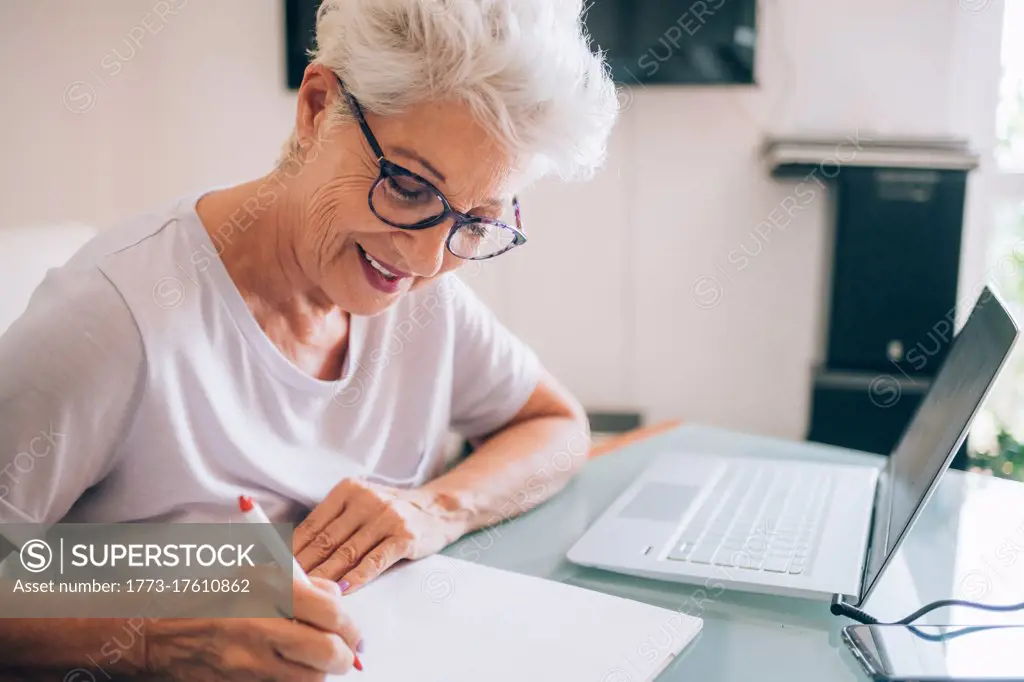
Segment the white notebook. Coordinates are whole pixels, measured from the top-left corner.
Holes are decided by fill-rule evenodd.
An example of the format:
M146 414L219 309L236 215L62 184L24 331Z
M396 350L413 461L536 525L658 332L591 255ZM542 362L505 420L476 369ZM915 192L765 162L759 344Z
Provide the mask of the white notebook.
M599 682L643 682L654 679L699 632L703 621L685 614L552 581L507 572L441 556L397 566L363 590L342 599L346 610L364 635L363 673L353 672L344 678L356 682L523 682L564 682L577 680Z

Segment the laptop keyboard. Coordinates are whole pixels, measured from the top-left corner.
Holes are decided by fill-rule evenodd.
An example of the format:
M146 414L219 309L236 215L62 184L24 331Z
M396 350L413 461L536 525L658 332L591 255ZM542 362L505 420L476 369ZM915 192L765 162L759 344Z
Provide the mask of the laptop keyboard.
M833 476L827 470L811 471L779 466L747 467L730 466L688 524L667 558L692 563L796 575L808 573L813 565L828 503L834 483Z

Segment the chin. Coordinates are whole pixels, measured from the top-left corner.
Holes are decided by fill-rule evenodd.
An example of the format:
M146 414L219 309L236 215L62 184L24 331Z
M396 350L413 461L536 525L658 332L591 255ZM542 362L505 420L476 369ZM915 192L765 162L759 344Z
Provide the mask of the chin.
M392 284L385 281L371 269L361 262L362 257L353 249L337 260L338 264L331 277L321 283L321 289L329 300L340 309L353 315L365 317L374 316L384 312L398 301L413 287L419 278L409 277L397 283Z
M341 309L353 315L369 317L381 314L394 305L407 293L410 287L409 283L404 284L399 290L393 293L387 293L379 291L370 286L360 271L349 273L339 281L331 282L324 290L330 300Z

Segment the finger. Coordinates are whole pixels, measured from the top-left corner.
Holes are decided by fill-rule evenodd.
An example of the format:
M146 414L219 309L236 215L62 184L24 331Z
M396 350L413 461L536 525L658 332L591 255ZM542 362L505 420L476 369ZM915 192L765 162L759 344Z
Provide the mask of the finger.
M266 661L261 663L260 669L254 671L251 679L263 682L323 682L325 678L323 672L304 665L285 660L281 655L272 650Z
M276 646L263 644L266 648L265 655L260 657L259 665L249 672L249 679L256 680L260 682L323 682L325 678L323 671L299 662L287 659L278 652ZM237 679L243 679L240 675Z
M337 582L319 577L313 577L310 579L314 586L332 596L338 597L342 594L341 590Z
M315 535L313 541L297 554L297 559L304 570L309 573L326 561L347 541L353 536L364 523L372 511L356 505L349 505L338 518L332 520L328 525Z
M351 649L355 650L363 639L361 633L344 610L340 590L335 583L321 579L315 579L332 585L333 589L329 592L321 587L305 585L296 589L294 600L294 614L296 619L320 630L339 635Z
M337 633L323 631L301 622L282 620L279 626L272 631L271 640L274 650L285 660L320 672L334 674L345 674L353 665L354 655L351 649Z
M343 581L348 581L349 585L344 594L350 594L375 579L386 570L400 560L408 557L409 542L393 537L386 539L374 548L358 565L343 576Z
M227 679L249 679L261 682L290 682L294 680L305 682L323 682L324 672L309 665L284 658L277 649L290 649L293 635L281 630L285 626L295 627L296 623L290 620L258 618L259 619L234 620L239 626L241 636L228 643L221 653L222 674Z
M311 574L337 581L344 575L355 567L371 550L388 536L383 524L373 523L362 527L327 559L314 570ZM343 593L347 588L342 584Z
M316 535L343 512L349 497L350 485L347 480L343 480L331 490L323 501L315 507L297 527L293 536L293 553L297 554L313 541Z

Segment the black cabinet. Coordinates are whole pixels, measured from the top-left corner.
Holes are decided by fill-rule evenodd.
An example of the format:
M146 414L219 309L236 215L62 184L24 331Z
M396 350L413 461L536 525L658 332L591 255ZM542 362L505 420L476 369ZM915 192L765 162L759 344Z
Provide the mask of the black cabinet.
M809 440L888 455L896 445L936 373L954 335L962 225L967 174L978 162L962 141L866 140L859 135L835 140L777 140L768 143L764 152L773 176L806 178L813 173L816 181L828 180L834 201L830 291L822 292L828 304L818 366L813 377ZM952 465L961 469L967 460L963 448Z
M878 372L931 376L945 353L953 335L966 174L961 171L879 168L847 168L835 178L836 216L830 313L825 362L828 370Z

